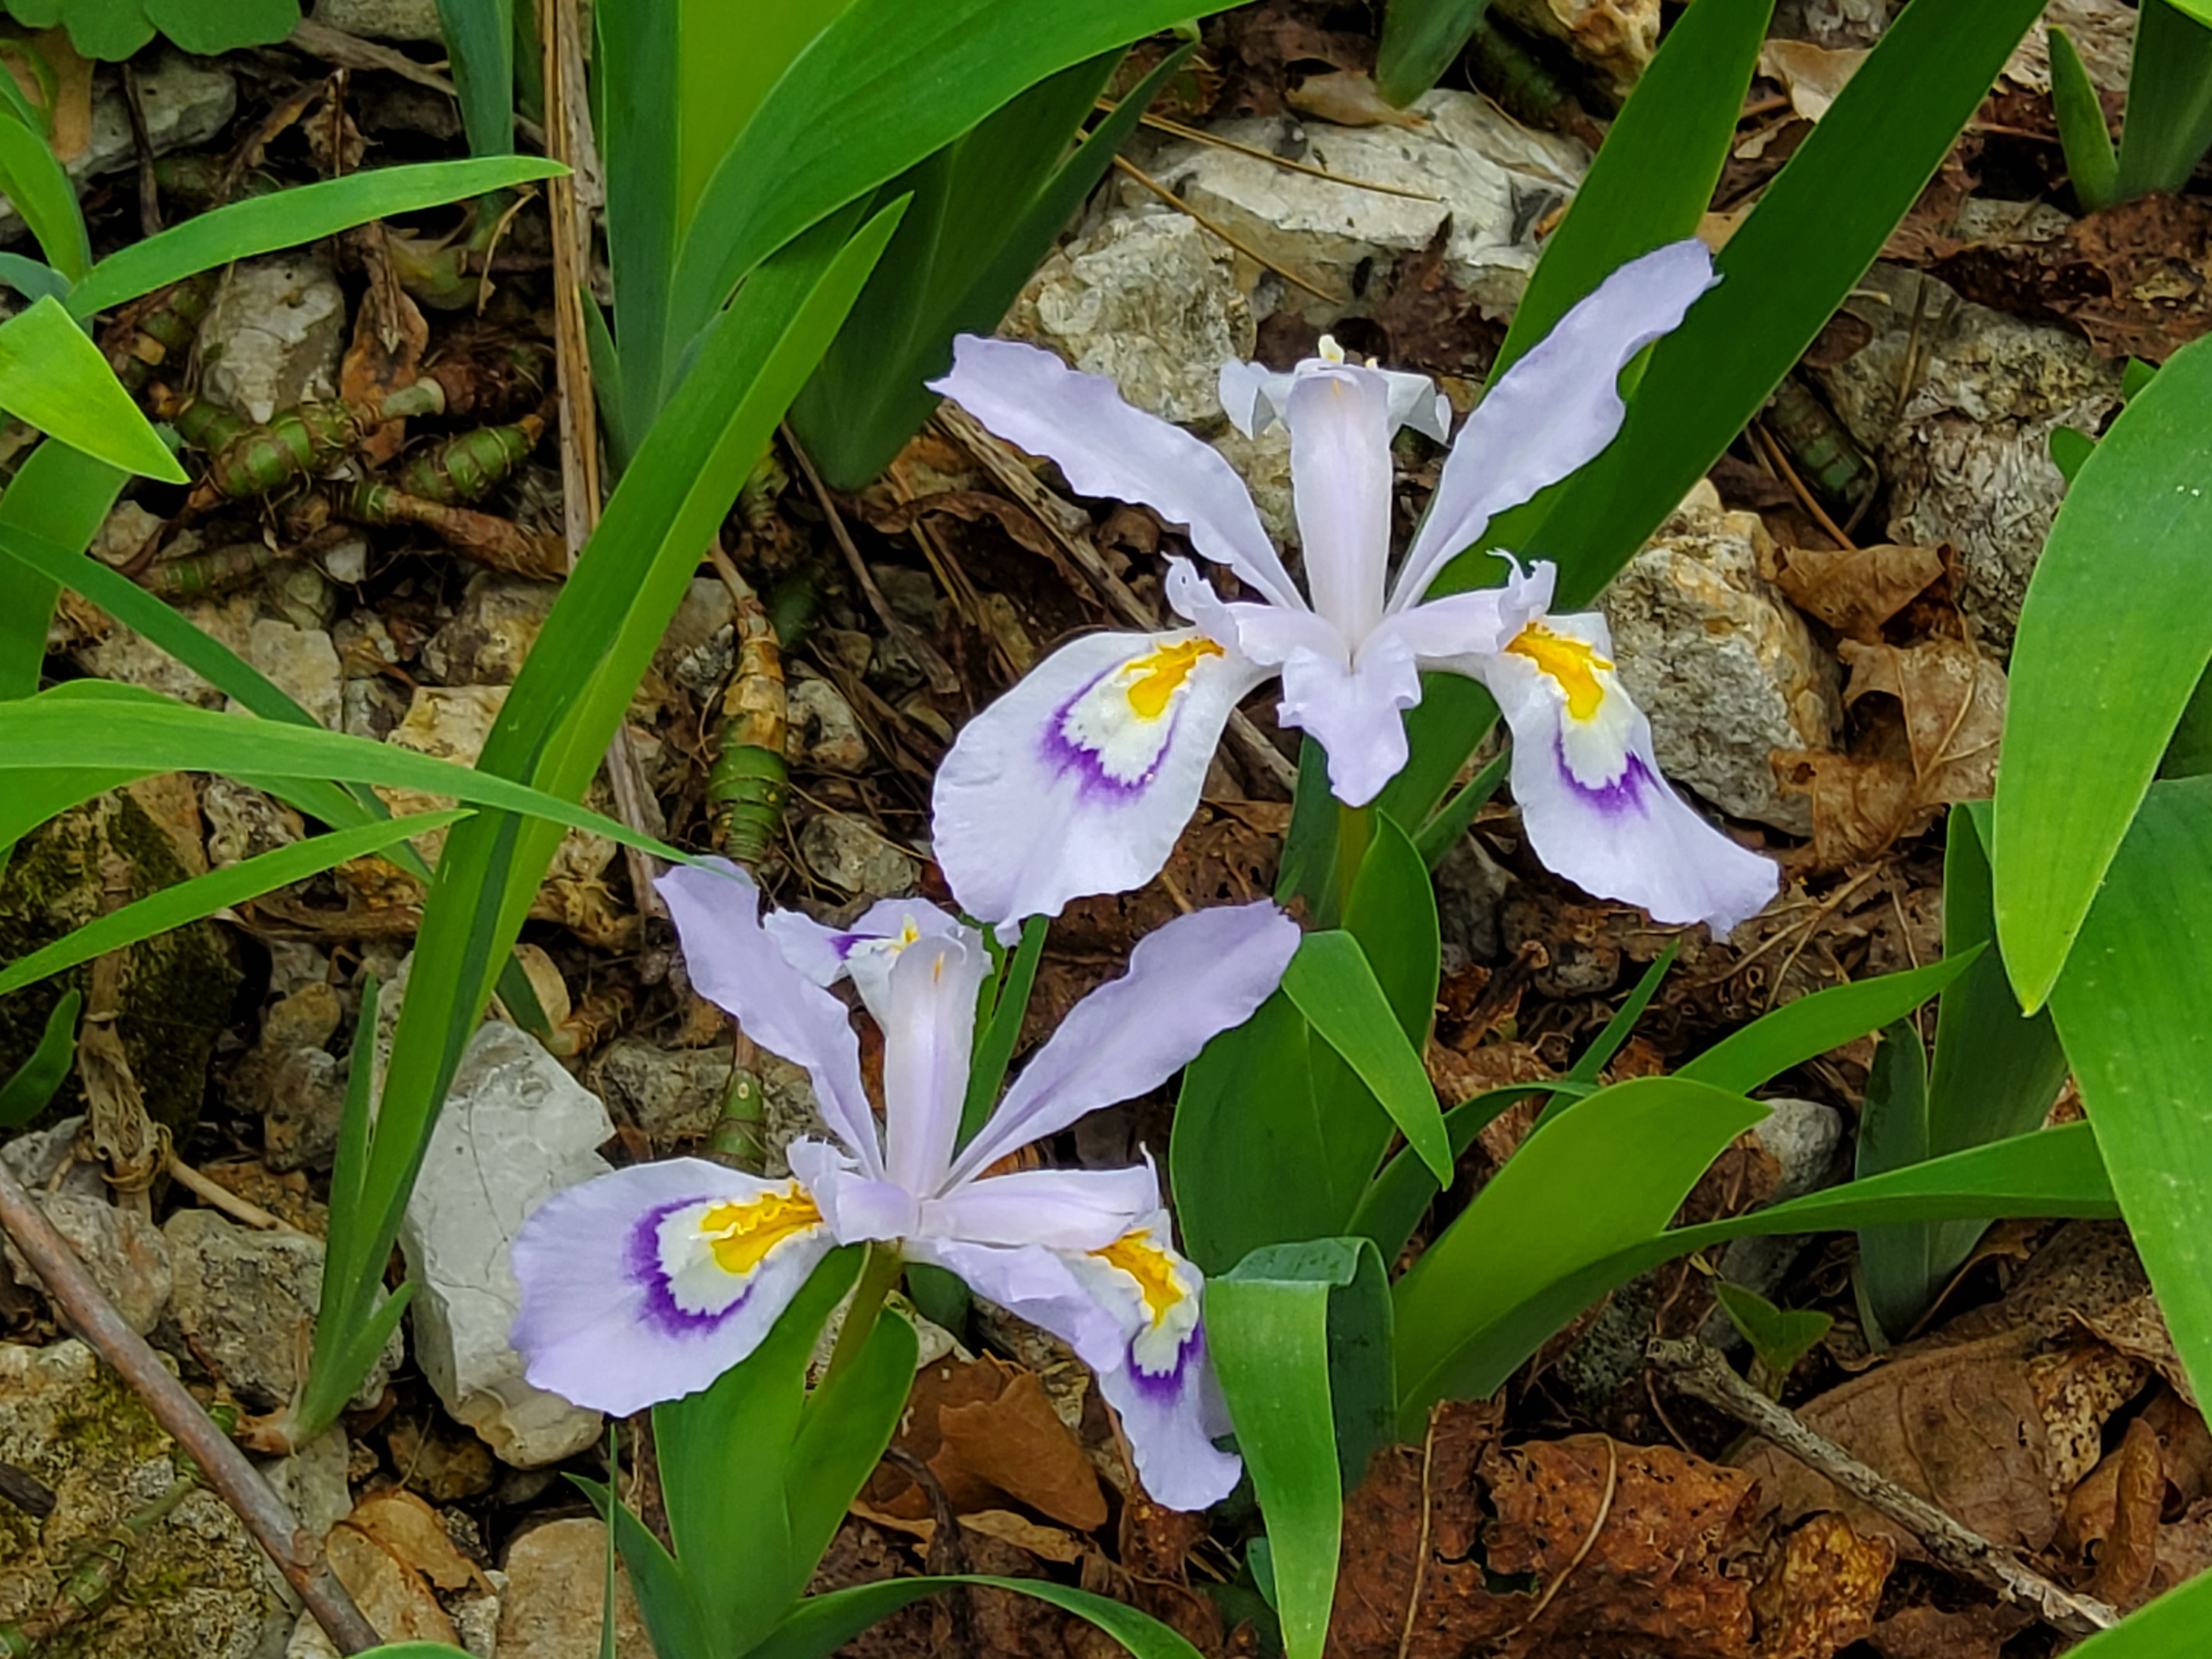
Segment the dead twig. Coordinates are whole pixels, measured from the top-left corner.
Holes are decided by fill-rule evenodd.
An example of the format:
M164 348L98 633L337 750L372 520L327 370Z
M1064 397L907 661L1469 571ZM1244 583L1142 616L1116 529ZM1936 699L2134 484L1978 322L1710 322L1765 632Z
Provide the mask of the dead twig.
M1333 173L1322 167L1282 156L1257 147L1240 143L1148 112L1139 117L1142 125L1179 137L1249 156L1278 167L1353 188L1415 200L1441 203L1443 198L1430 193ZM1097 110L1110 114L1119 106L1103 99L1097 101Z
M161 1363L153 1349L125 1322L34 1200L3 1164L0 1164L0 1223L79 1336L134 1389L155 1420L197 1462L210 1486L231 1506L341 1651L350 1655L375 1647L380 1640L324 1559L321 1541L304 1528L246 1457Z
M355 70L377 70L392 73L459 101L453 79L394 50L311 19L303 19L289 36L286 44L331 64ZM517 132L531 143L543 148L548 137L544 128L518 112L515 118Z
M1646 1347L1648 1359L1668 1376L1676 1389L1722 1410L1912 1534L1940 1565L1993 1591L2004 1601L2023 1605L2052 1628L2069 1636L2087 1637L2119 1622L2118 1612L2101 1601L2066 1590L1918 1496L1856 1459L1739 1377L1716 1351L1699 1341L1658 1339Z

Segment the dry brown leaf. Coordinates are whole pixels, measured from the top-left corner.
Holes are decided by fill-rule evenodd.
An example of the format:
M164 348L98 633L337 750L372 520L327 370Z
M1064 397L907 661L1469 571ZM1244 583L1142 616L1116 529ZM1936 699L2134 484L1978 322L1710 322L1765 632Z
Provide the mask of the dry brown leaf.
M1766 41L1759 52L1758 71L1782 82L1788 92L1795 112L1807 120L1818 121L1868 56L1867 48L1826 48L1808 41L1777 39Z
M1825 1659L1865 1636L1870 1629L1897 1553L1888 1540L1860 1536L1844 1516L1827 1513L1813 1517L1786 1539L1780 1559L1752 1591L1752 1607L1757 1620L1759 1659Z
M2002 1645L2033 1621L2033 1616L2021 1607L1996 1606L1949 1612L1923 1605L1908 1608L1875 1626L1866 1639L1886 1659L2000 1659Z
M1883 624L1943 574L1942 550L1936 547L1881 544L1846 550L1795 547L1782 549L1775 580L1795 606L1853 640L1878 642Z
M351 234L351 241L368 276L368 285L356 314L352 341L342 361L339 383L340 398L349 407L372 416L388 395L416 382L428 340L427 323L415 301L402 289L392 270L386 231L381 225L370 225ZM398 455L405 441L405 422L396 420L380 423L368 431L358 448L371 465L384 465Z
M977 1533L1012 1545L1043 1559L1063 1564L1073 1564L1083 1557L1086 1547L1077 1535L1060 1528L1044 1526L1010 1510L986 1510L960 1516L957 1522L963 1531Z
M422 1575L368 1533L355 1528L349 1520L333 1528L325 1546L331 1567L372 1626L386 1642L422 1641L458 1644L458 1635Z
M2106 1462L2115 1467L2112 1510L2089 1586L2091 1594L2127 1612L2148 1601L2158 1564L2158 1545L2166 1484L2157 1434L2140 1417L2130 1424L2122 1444Z
M1347 69L1310 76L1289 88L1285 100L1297 112L1342 126L1389 125L1415 130L1427 128L1428 118L1390 106L1381 98L1371 76L1361 70Z
M1035 1373L1025 1370L1013 1371L995 1399L939 1408L943 1450L931 1467L942 1469L947 1461L1042 1514L1085 1532L1105 1523L1107 1509L1096 1473L1071 1432L1054 1412Z
M401 1488L387 1488L363 1498L344 1523L375 1540L440 1589L455 1591L472 1585L487 1589L491 1587L476 1565L457 1549L435 1511L418 1495Z

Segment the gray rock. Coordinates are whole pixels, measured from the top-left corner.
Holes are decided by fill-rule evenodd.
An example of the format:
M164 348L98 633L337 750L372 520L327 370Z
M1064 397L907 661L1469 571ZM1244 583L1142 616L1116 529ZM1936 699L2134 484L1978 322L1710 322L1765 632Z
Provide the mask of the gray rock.
M1802 619L1759 573L1773 562L1765 530L1755 513L1724 513L1711 486L1702 483L1651 541L1623 568L1599 601L1613 632L1615 660L1626 689L1650 719L1657 758L1670 780L1695 790L1723 811L1804 836L1812 831L1809 797L1782 792L1768 758L1774 750L1820 750L1831 747L1842 720L1838 671L1833 659L1814 644Z
M306 829L296 811L252 787L218 775L209 778L202 789L201 805L207 828L206 849L210 867L228 867L247 858L299 842Z
M201 328L199 350L205 392L214 401L258 423L304 401L334 398L347 327L346 301L330 264L310 255L287 252L240 263L232 270Z
M0 1343L0 1458L53 1490L58 1506L43 1522L0 1504L0 1626L21 1621L53 1602L86 1545L102 1539L168 1490L176 1478L176 1449L128 1389L77 1340L41 1347ZM255 1653L273 1606L259 1551L230 1510L211 1492L188 1494L166 1520L134 1540L119 1595L65 1635L38 1648L43 1659L247 1659Z
M1890 16L1890 0L1780 0L1774 11L1772 38L1802 40L1832 50L1871 46L1885 31Z
M79 666L93 675L139 686L205 708L223 707L224 695L149 640L118 623L105 638L77 648L71 654ZM257 607L251 595L234 595L222 600L196 600L175 607L187 621L241 655L246 654Z
M890 843L863 820L836 812L821 812L808 819L798 834L799 850L811 869L820 878L843 893L855 896L892 897L911 891L921 877L918 861Z
M1445 271L1486 317L1502 318L1517 303L1539 252L1534 226L1577 190L1589 162L1589 150L1575 140L1523 129L1488 100L1466 92L1438 88L1411 106L1427 125L1350 127L1276 117L1215 122L1209 130L1219 137L1322 167L1340 177L1425 193L1432 200L1388 194L1289 171L1249 155L1184 140L1164 146L1150 171L1196 210L1261 254L1337 298L1324 302L1236 255L1237 276L1256 313L1290 305L1318 326L1370 310L1383 297L1380 281L1400 255L1425 250L1448 216L1453 227L1445 248ZM1210 389L1218 357L1206 368Z
M310 632L327 631L336 614L337 593L331 582L313 562L284 562L271 568L264 575L262 590L271 610L297 628Z
M443 43L437 0L317 0L314 13L315 21L365 39L396 41Z
M191 1355L223 1379L243 1403L254 1411L271 1411L289 1402L301 1380L320 1293L325 1249L319 1240L301 1234L252 1231L207 1210L190 1209L172 1215L163 1229L170 1247L174 1282L168 1319ZM352 1400L356 1408L374 1406L404 1353L400 1334L396 1328Z
M1251 438L1226 425L1209 435L1211 442L1241 477L1271 539L1281 549L1296 549L1302 544L1296 516L1290 449L1291 441L1287 422L1277 422Z
M339 660L329 634L307 629L284 621L258 617L249 624L245 655L249 662L327 729L337 729L342 714L342 682ZM232 712L239 712L241 705L228 703Z
M46 1127L21 1135L0 1146L0 1157L14 1176L25 1186L40 1194L51 1189L90 1198L106 1198L110 1191L96 1166L76 1161L72 1146L86 1120L82 1115L64 1118Z
M2051 0L2004 66L2004 78L2027 89L2047 94L2051 89L2049 33L2052 26L2063 27L2094 84L2103 92L2124 93L2128 83L2137 9L2118 0Z
M163 48L147 67L142 58L137 74L149 144L155 155L203 143L222 131L236 109L235 83L229 73L212 63ZM66 171L81 189L86 180L135 165L137 151L130 118L116 73L104 66L95 80L88 147L82 155L66 165ZM0 238L11 238L22 231L21 221L11 204L0 198Z
M717 698L734 662L733 604L727 588L718 579L696 579L687 590L654 654L654 671L685 687L702 705Z
M1781 1172L1771 1202L1781 1203L1827 1188L1844 1176L1844 1127L1839 1113L1822 1103L1792 1097L1776 1097L1763 1103L1771 1109L1770 1116L1751 1131L1763 1149L1777 1159ZM1720 1276L1728 1282L1770 1297L1781 1285L1810 1240L1808 1235L1752 1236L1729 1242L1717 1262ZM1741 1336L1724 1311L1716 1309L1700 1332L1705 1340L1733 1352L1744 1346Z
M141 553L167 521L135 501L125 501L118 502L102 522L88 550L94 558L112 568L123 567Z
M264 1461L259 1466L261 1474L304 1528L319 1540L350 1513L354 1505L348 1481L349 1443L344 1429L333 1427L289 1455Z
M264 1118L264 1163L279 1173L298 1169L329 1169L333 1160L343 1115L346 1067L325 1048L339 1026L343 1011L337 994L326 982L311 982L271 1006L258 1043L232 1074L234 1103Z
M100 1196L56 1193L34 1195L50 1223L68 1243L125 1323L142 1336L154 1328L170 1297L173 1272L166 1241L151 1221ZM1 1240L6 1264L19 1284L44 1292L44 1283L20 1255L12 1240Z
M487 573L472 577L453 616L424 646L422 659L433 674L445 684L512 684L561 592L558 585Z
M2063 478L2047 454L2049 434L2060 425L2094 431L2118 402L2121 369L2065 328L2016 319L1958 299L1941 283L1894 266L1876 265L1844 306L1876 331L1870 343L1839 364L1815 372L1843 422L1859 442L1875 453L1891 487L1890 540L1911 544L1952 544L1963 576L1960 605L1985 649L2008 652L2025 588L2063 492ZM1916 314L1925 364L1899 410L1899 401Z
M857 774L867 769L870 750L853 708L830 683L810 673L798 672L787 683L787 757L791 763L834 773Z
M508 1251L526 1215L553 1194L611 1170L594 1150L615 1132L600 1100L576 1083L536 1041L512 1026L494 1023L479 1028L469 1043L432 1139L398 1236L417 1291L412 1310L417 1361L451 1415L472 1427L504 1462L525 1468L554 1462L592 1443L602 1418L525 1382L522 1359L507 1338L521 1302Z
M1005 331L1056 350L1079 370L1112 379L1132 404L1170 421L1218 419L1217 373L1224 362L1252 356L1256 325L1230 251L1182 213L1148 210L1109 217L1102 227L1049 255L1016 301Z
M611 1109L626 1115L659 1145L705 1136L716 1121L732 1073L731 1054L726 1046L701 1049L668 1049L641 1038L625 1036L610 1044L592 1061L591 1079Z
M801 1138L833 1139L822 1115L807 1073L801 1068L763 1052L759 1058L768 1155L763 1173L769 1179L781 1179L791 1174L785 1153L792 1141Z
M595 1659L599 1651L605 1616L605 1527L596 1517L551 1521L520 1535L511 1547L506 1565L507 1585L499 1617L496 1650L500 1659ZM653 1659L653 1650L624 1572L617 1568L615 1611L616 1652L619 1659Z

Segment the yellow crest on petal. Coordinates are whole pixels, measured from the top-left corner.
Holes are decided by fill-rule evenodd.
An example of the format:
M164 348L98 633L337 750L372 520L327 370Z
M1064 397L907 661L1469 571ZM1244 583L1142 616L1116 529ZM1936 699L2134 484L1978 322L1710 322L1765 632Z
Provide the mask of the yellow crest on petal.
M1199 637L1167 645L1131 661L1121 672L1129 679L1125 695L1132 710L1141 719L1156 721L1165 714L1175 695L1203 659L1225 655L1222 647L1208 638Z
M778 1246L820 1225L823 1218L814 1201L795 1181L786 1190L768 1192L755 1199L715 1204L703 1212L698 1220L700 1233L709 1243L717 1266L726 1273L740 1277L750 1274Z
M1144 1301L1150 1322L1157 1328L1189 1293L1172 1254L1153 1242L1148 1231L1140 1231L1127 1234L1101 1249L1090 1253L1097 1259L1133 1279Z
M1504 647L1506 652L1526 659L1559 685L1565 696L1569 716L1583 722L1595 717L1606 699L1606 689L1597 676L1614 670L1613 663L1598 655L1595 647L1587 642L1554 633L1538 623L1531 623Z

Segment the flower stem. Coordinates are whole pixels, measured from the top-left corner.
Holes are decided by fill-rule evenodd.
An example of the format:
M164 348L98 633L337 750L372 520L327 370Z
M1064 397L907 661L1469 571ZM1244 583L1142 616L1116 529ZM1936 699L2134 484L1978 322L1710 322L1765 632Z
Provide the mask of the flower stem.
M898 1282L905 1263L895 1243L872 1243L843 1322L819 1386L826 1387L856 1359L872 1332L886 1296Z
M1331 898L1329 924L1340 926L1372 839L1373 825L1370 806L1352 807L1338 803L1335 878Z

